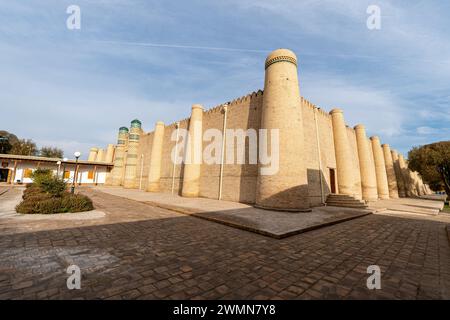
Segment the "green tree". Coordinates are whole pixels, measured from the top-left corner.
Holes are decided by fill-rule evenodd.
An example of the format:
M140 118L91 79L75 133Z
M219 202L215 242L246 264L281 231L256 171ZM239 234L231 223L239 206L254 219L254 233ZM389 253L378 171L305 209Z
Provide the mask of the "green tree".
M12 148L12 145L18 141L18 139L16 135L12 134L7 131L3 130L0 130L0 153L5 154L9 153Z
M445 189L448 198L450 194L450 141L444 141L418 147L414 147L408 154L409 166L411 170L419 172L423 179L433 190L438 191Z
M63 150L60 149L55 147L42 147L40 150L39 154L41 157L58 158L63 158Z
M9 153L11 154L22 155L33 156L37 155L38 151L36 144L30 139L19 139L16 143L12 144L12 147Z

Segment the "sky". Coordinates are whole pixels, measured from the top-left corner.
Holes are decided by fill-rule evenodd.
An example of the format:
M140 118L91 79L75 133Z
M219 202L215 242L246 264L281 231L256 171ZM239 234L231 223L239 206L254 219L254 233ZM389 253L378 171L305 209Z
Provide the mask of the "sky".
M300 94L327 111L337 107L342 108L347 123L351 126L361 123L365 125L368 135L378 135L383 142L405 154L413 147L450 138L450 2L439 0L398 0L394 1L362 0L285 0L174 1L102 0L34 0L20 1L0 0L0 130L7 130L22 138L31 138L40 146L55 146L64 149L65 156L72 157L74 151L81 151L85 160L90 147L116 143L118 127L128 126L135 117L141 120L145 131L151 131L158 120L168 123L189 117L191 104L200 103L207 109L264 88L264 58L275 48L288 48L295 52L299 61ZM381 13L381 29L371 30L367 27L368 5L378 5ZM69 30L66 24L69 14L65 12L70 5L77 5L81 10L80 29Z

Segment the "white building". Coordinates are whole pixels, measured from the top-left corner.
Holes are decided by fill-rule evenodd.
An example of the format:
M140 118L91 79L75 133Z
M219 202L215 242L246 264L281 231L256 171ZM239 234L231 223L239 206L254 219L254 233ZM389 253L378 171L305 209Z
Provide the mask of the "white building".
M0 183L17 184L27 184L32 182L31 173L38 168L53 170L54 174L64 178L67 183L72 183L75 175L77 176L76 185L89 184L104 184L114 164L112 163L78 160L65 160L57 158L49 158L32 156L28 156L5 154L0 154Z

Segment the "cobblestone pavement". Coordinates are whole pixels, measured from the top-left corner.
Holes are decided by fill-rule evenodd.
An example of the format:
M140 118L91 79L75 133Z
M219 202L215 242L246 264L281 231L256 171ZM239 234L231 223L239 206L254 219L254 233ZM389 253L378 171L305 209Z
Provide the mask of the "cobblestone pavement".
M107 213L104 218L72 222L47 220L19 222L13 219L0 219L0 299L73 299L259 299L417 299L450 299L450 246L445 227L449 217L433 218L395 214L376 214L280 240L270 238L192 217L157 208L141 203L87 189L82 191L92 197L97 208ZM82 269L81 290L68 290L66 284L67 277L66 268L74 263ZM381 266L381 290L368 290L366 286L367 267L374 264Z

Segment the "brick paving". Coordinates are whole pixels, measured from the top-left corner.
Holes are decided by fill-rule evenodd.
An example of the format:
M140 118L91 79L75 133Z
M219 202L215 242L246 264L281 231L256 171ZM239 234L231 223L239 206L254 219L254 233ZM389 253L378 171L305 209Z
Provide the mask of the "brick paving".
M47 220L19 222L13 219L0 219L0 299L262 299L450 299L450 246L445 227L449 220L447 216L430 218L395 214L376 214L280 240L273 239L241 230L92 190L82 191L91 196L97 208L107 213L104 218L72 222L64 220L56 221ZM72 263L82 268L81 290L68 290L66 286L66 269ZM367 265L380 265L382 290L367 290Z

